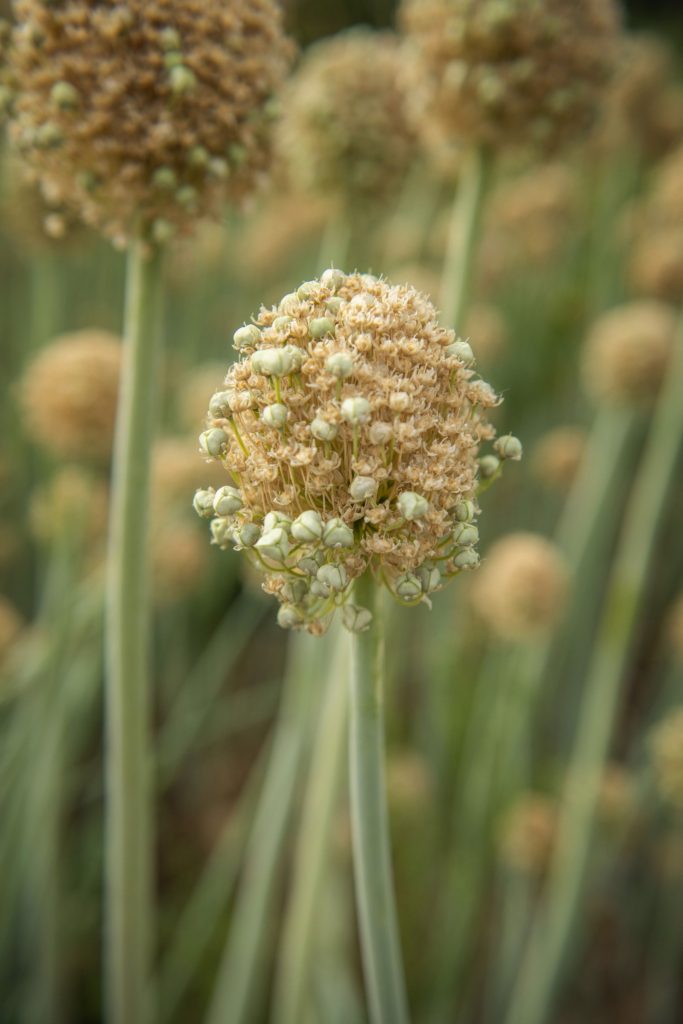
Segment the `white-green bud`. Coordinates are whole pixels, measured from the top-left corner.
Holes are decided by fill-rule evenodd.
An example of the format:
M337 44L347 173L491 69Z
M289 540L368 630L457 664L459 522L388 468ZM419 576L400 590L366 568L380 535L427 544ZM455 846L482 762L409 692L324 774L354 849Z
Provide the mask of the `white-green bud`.
M208 164L210 159L210 155L208 151L204 146L196 145L189 150L187 157L188 164L192 167L197 168L205 168Z
M196 87L197 83L196 77L192 70L181 64L171 67L169 74L172 91L176 95L183 95L188 93Z
M467 499L463 499L458 501L454 509L454 515L456 520L461 523L470 522L474 519L476 512L476 507L474 501Z
M333 268L325 270L321 276L321 283L327 288L336 292L344 283L346 279L346 275L341 270Z
M234 544L236 539L232 524L227 519L219 518L214 518L211 522L210 527L213 543L224 548L227 544Z
M313 296L318 290L320 286L318 281L313 280L302 283L297 290L297 295L300 299L305 300Z
M468 547L470 548L465 548L456 555L453 560L454 565L460 569L471 569L475 568L479 565L480 559L478 554L474 548Z
M342 621L347 630L353 633L358 633L366 631L371 625L373 616L371 612L366 608L347 603L342 609Z
M350 424L355 425L366 423L370 417L370 405L366 398L359 396L344 399L341 405L341 412L344 419Z
M288 533L290 532L292 523L291 518L284 513L275 511L271 511L264 516L263 525L264 531L267 532L277 527L281 527Z
M283 350L287 355L291 362L291 372L297 372L300 370L307 353L301 348L295 345L285 345Z
M310 426L310 430L312 434L316 439L328 442L332 441L336 437L338 430L337 426L320 417L316 417L312 422Z
M53 103L59 108L63 110L75 109L80 104L80 95L77 89L70 83L66 81L58 81L51 89L50 97Z
M315 578L311 583L310 588L310 592L312 596L320 598L327 598L330 594L330 587Z
M349 492L353 500L359 502L371 499L376 496L378 488L378 483L374 478L366 476L356 476L349 487Z
M224 181L230 176L230 167L228 162L222 157L215 156L210 158L208 165L208 170L211 175L219 180Z
M316 576L318 569L322 563L323 557L322 552L315 552L314 554L301 558L297 564L300 570L310 576Z
M500 468L500 461L497 456L489 454L490 455L485 455L479 459L479 472L482 479L486 480L490 479L496 475Z
M282 313L289 314L299 309L301 301L296 293L292 292L285 295L280 302L279 307Z
M344 590L348 584L348 574L343 566L330 564L324 564L319 569L317 573L317 581L327 587L336 592L340 592Z
M241 544L245 547L251 547L255 545L262 533L261 529L256 523L248 522L242 525L237 531L237 536Z
M479 540L479 532L476 526L470 523L457 523L452 533L452 539L454 543L460 547L470 547L477 544Z
M152 177L152 182L155 188L162 190L176 190L178 183L177 176L173 169L166 166L157 168Z
M325 301L325 308L331 313L336 316L339 312L344 304L344 300L338 296L332 296Z
M284 315L278 317L274 319L272 326L276 331L283 331L287 329L293 321L292 317L288 315Z
M288 375L293 370L293 362L291 353L285 348L258 349L251 357L251 364L253 372L273 377L280 377Z
M475 364L475 359L473 351L469 343L463 340L457 340L446 347L445 351L447 356L456 358L466 367L470 367Z
M390 407L393 411L400 412L405 412L410 408L411 402L409 394L404 391L399 391L390 395L389 402Z
M214 500L214 510L217 516L229 516L233 515L243 507L243 501L240 492L237 488L230 486L223 486L215 493Z
M261 414L262 421L268 426L275 429L282 429L286 424L288 416L288 409L283 403L274 403L265 407Z
M278 610L277 619L278 624L281 628L290 629L300 628L305 622L305 616L298 608L290 604L282 604Z
M212 518L214 514L214 507L213 502L215 493L212 487L207 489L198 489L195 493L193 500L193 507L195 511L200 517L208 519Z
M228 436L221 428L212 428L205 431L200 435L199 440L200 450L205 454L212 457L219 457L228 443Z
M312 319L309 324L309 333L312 338L319 339L334 332L334 325L333 321L326 317Z
M179 50L181 46L181 38L179 33L175 28L168 26L163 29L160 35L161 46L164 51L175 50Z
M399 577L395 582L395 593L401 598L406 601L413 600L421 596L423 592L420 579L412 573L408 572Z
M389 424L381 422L375 422L370 427L368 433L369 438L372 444L380 445L389 443L393 436L393 429Z
M290 549L289 540L286 531L281 527L276 527L269 530L256 542L255 547L259 550L260 554L274 562L283 563L286 559Z
M231 393L227 391L222 391L214 394L209 403L209 414L214 418L229 418L231 414Z
M516 461L521 460L523 452L522 443L518 438L512 435L503 435L496 440L493 447L497 455L502 459Z
M354 367L353 360L350 354L345 352L338 352L329 356L326 361L325 365L326 371L339 380L347 379L353 372Z
M338 517L334 517L325 524L323 534L323 543L328 547L352 547L354 543L354 537L353 530L348 526Z
M314 542L322 538L323 530L323 524L319 513L314 510L306 510L297 517L293 522L291 528L291 533L294 539L302 543L309 543Z
M423 565L416 570L415 575L419 579L423 593L427 594L433 592L439 587L441 580L441 574L438 568L434 566Z
M429 501L421 495L415 492L408 491L402 493L397 500L397 504L400 512L404 519L411 521L424 517L429 510Z
M281 593L285 600L296 605L301 603L307 595L309 588L308 581L301 579L295 579L293 580L288 580L282 588Z
M257 344L261 337L261 332L256 325L251 324L240 327L233 333L233 344L235 349L239 350L243 348L253 346Z

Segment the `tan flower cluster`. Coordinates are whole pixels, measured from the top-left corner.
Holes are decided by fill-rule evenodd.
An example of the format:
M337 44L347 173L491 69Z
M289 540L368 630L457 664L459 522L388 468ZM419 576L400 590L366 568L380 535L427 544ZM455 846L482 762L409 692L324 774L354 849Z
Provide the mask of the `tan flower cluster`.
M8 160L5 172L2 200L2 214L3 226L11 235L13 243L21 250L38 253L50 248L63 247L66 240L73 242L84 239L85 233L72 211L58 203L50 203L45 199L36 183L26 180L25 170L17 159Z
M499 473L501 459L521 457L521 444L511 435L497 439L494 453L479 459L480 444L494 436L485 412L500 402L488 384L474 376L472 347L438 324L435 308L425 296L408 286L396 286L370 275L329 270L320 279L307 282L234 334L241 358L229 368L223 389L210 400L208 427L199 440L202 452L222 463L231 476L228 486L197 492L194 508L209 519L215 544L243 548L266 572L265 589L281 599L280 624L321 632L337 606L346 602L351 582L369 568L405 604L417 603L461 570L477 566L476 501L480 478L488 482ZM361 611L346 603L344 621L354 629L367 624Z
M53 543L70 536L81 539L93 554L102 553L106 536L108 516L108 488L102 480L85 472L77 466L69 465L61 468L48 483L36 489L31 498L29 510L29 520L33 536L40 542Z
M676 333L677 317L674 308L656 300L641 300L627 303L604 314L595 322L589 333L584 347L582 371L585 389L596 401L623 404L651 403L655 399L671 357Z
M524 641L552 628L563 613L568 589L568 570L559 552L553 544L539 535L521 532L510 534L496 542L491 549L472 585L471 597L475 611L493 632L505 640Z
M586 443L586 433L582 428L575 426L562 426L551 430L541 437L535 447L532 458L532 467L535 475L543 484L564 494L569 490L574 481L584 455Z
M676 82L676 73L672 52L660 37L644 33L624 35L619 51L615 75L605 104L603 118L596 137L597 147L611 151L622 149L626 146L636 146L646 157L659 158L683 137L683 89Z
M683 297L683 144L660 165L653 180L650 195L637 215L637 232L629 268L631 281L635 290L643 294L674 302L680 302Z
M683 707L677 707L666 716L655 728L651 737L651 753L656 780L661 796L679 810L683 812Z
M107 461L112 451L121 364L121 344L116 336L98 329L86 329L58 337L40 351L27 368L20 385L20 400L23 424L27 435L55 456L68 459Z
M129 0L119 3L91 0L45 3L40 0L16 0L17 21L9 56L14 96L11 135L50 199L71 205L81 217L120 243L148 228L156 240L164 241L174 229L188 230L200 216L216 216L225 200L238 201L251 192L269 167L274 93L279 89L292 59L292 46L283 33L281 11L275 0L227 0L222 4L196 0Z
M503 863L514 870L538 879L544 875L549 864L555 846L558 822L558 810L556 802L544 794L530 792L521 796L509 811L503 822L500 838L500 855Z
M24 619L12 603L4 596L0 594L0 668L5 663L13 647L19 638L25 627Z
M550 151L582 134L592 122L612 70L620 21L616 0L402 0L400 19L410 48L405 60L410 79L418 121L433 122L447 136L500 149L528 145Z
M279 128L279 149L286 163L293 187L336 198L351 205L376 203L394 196L416 154L416 140L406 111L406 95L401 72L402 56L396 37L387 32L379 33L364 29L354 29L311 47L283 96L283 113Z

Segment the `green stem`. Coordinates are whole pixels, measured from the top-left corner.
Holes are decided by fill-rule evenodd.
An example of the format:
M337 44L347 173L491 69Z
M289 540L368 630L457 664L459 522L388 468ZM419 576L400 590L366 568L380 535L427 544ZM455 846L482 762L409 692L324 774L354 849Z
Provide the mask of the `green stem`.
M457 191L452 209L446 256L443 272L440 301L442 323L462 329L466 319L484 204L492 168L492 156L483 148L472 148L464 158Z
M350 721L350 793L355 887L365 978L372 1024L405 1024L409 1019L394 898L384 774L383 682L384 672L384 648L379 591L370 575L366 574L355 583L354 594L356 603L373 611L373 622L369 631L353 636L352 653Z
M264 955L273 911L277 877L293 809L303 756L309 736L319 683L320 660L326 649L325 642L300 634L294 634L291 644L291 659L284 687L283 700L263 787L244 858L247 866L232 916L230 929L206 1020L210 1024L245 1024L255 1019L255 1005L265 992L262 976Z
M507 1019L508 1024L540 1024L547 1016L571 941L580 905L600 783L605 764L622 686L632 653L643 597L663 520L668 513L668 500L683 449L683 404L679 399L683 388L683 326L682 322L674 359L660 394L640 468L631 495L610 580L593 656L588 672L558 829L557 848L549 876L544 909L534 928Z
M348 693L346 685L348 644L346 634L341 634L338 639L332 658L332 669L328 681L324 707L316 734L295 857L294 878L280 946L281 951L272 1007L274 1024L297 1024L304 1019L312 964L312 949L317 916L316 912L329 845L330 833L339 787L342 758L346 737Z
M161 252L149 252L139 240L129 251L126 296L124 361L115 442L106 610L106 752L107 817L106 878L106 954L108 1019L111 1024L139 1024L150 1019L147 993L152 937L152 877L150 791L148 739L150 708L149 666L148 525L149 460L154 424L158 340L161 311Z

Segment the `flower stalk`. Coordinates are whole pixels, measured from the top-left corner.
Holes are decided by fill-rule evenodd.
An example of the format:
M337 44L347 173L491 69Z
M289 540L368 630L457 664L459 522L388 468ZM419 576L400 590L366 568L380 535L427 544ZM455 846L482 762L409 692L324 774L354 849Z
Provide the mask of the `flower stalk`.
M369 630L353 635L351 678L350 745L351 816L355 883L364 970L373 1024L403 1024L409 1020L394 896L388 827L384 769L383 690L384 682L384 645L379 592L370 574L366 574L355 583L354 598L357 604L372 611L373 621Z
M152 836L150 807L149 744L150 685L149 676L149 581L147 545L150 452L154 421L158 341L161 313L162 257L160 249L151 250L139 239L129 250L126 292L124 365L116 428L106 606L106 752L107 828L105 900L106 928L106 970L108 1018L113 1024L135 1024L149 1020L147 985L152 943Z

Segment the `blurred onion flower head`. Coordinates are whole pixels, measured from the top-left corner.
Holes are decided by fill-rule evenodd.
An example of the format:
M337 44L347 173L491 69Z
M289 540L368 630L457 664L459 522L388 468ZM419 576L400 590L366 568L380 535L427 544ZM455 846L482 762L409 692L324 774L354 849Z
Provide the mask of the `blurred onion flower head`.
M284 297L276 308L263 308L254 322L236 330L234 339L241 356L228 370L224 388L211 398L207 428L199 440L203 454L222 463L229 474L225 487L197 492L194 508L210 522L214 543L241 549L266 572L265 589L280 599L279 624L321 633L340 604L347 627L361 631L369 625L369 613L348 603L351 582L369 569L403 604L417 604L459 572L477 566L477 496L481 481L488 483L499 474L502 459L521 457L521 443L511 436L497 439L494 453L479 459L480 445L495 435L486 413L500 402L491 387L474 374L472 348L439 323L432 302L408 285L395 286L374 276L331 269Z
M532 458L532 468L537 479L545 485L564 493L569 490L575 479L585 452L586 442L586 433L583 428L576 426L561 426L551 430L541 437L535 447Z
M614 65L620 20L616 0L402 0L400 19L410 51L406 59L416 117L421 121L435 121L445 135L500 149L529 145L543 150L553 150L582 134L591 124Z
M677 327L676 309L656 300L639 300L627 303L604 314L595 322L589 333L584 347L582 371L585 389L598 402L631 405L650 403L655 399L671 359Z
M15 5L17 20L9 52L10 82L14 95L10 110L12 138L51 200L68 203L84 219L121 244L141 230L164 242L175 229L188 230L200 216L216 216L226 201L238 202L251 193L269 167L274 95L287 73L294 50L283 32L281 11L275 0L227 0L222 4L196 0L129 0L117 4L93 0L68 0L56 3L20 0Z
M75 465L67 465L59 468L52 478L32 493L29 508L29 522L33 536L41 543L56 544L70 536L79 539L90 555L96 556L103 553L107 529L109 496L106 483L101 479Z
M568 586L568 570L558 549L550 541L539 535L521 532L507 535L493 545L472 585L472 603L477 613L490 629L501 638L513 641L525 641L550 630L557 622L564 611Z
M115 335L98 329L86 329L59 336L42 349L28 365L20 383L19 397L24 431L39 445L56 457L81 461L108 461L112 450L121 365L121 343Z
M677 303L683 298L683 145L681 145L660 164L652 179L649 194L637 214L638 226L629 269L631 283L638 293Z
M683 707L679 706L670 712L653 730L650 747L656 782L662 797L679 811L683 811Z
M538 879L544 875L550 861L555 845L558 821L558 810L556 802L544 794L530 792L522 795L508 812L503 821L500 837L500 858L509 868Z
M416 139L406 111L406 95L401 72L402 57L397 38L388 32L354 29L311 46L283 95L283 112L279 127L279 149L287 166L292 185L304 191L318 192L352 206L376 204L395 195L416 155Z

